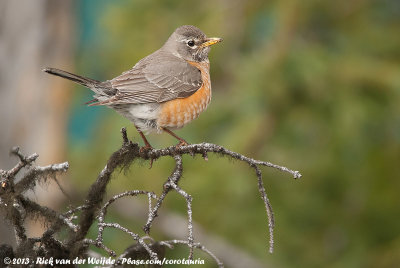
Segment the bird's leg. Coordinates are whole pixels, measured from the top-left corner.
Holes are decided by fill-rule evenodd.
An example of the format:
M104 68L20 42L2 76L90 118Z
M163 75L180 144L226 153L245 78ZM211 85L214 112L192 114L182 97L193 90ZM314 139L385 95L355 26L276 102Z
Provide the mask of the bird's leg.
M143 140L145 144L145 147L143 148L148 149L153 149L153 148L150 144L145 136L141 130L135 125L136 128Z
M144 151L154 149L150 144L145 136L141 130L135 125L136 128L143 140L145 144L145 146L140 148L140 152L143 153ZM151 170L154 159L152 158L150 158L150 168Z
M190 144L182 138L178 136L170 130L166 128L162 128L162 130L166 132L172 136L179 140L179 144L176 146L185 146Z

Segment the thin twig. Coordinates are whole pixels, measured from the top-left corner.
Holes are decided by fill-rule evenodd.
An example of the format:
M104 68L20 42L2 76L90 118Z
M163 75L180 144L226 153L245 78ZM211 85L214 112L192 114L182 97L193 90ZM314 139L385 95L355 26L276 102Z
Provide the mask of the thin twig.
M177 170L179 171L180 175L179 177L172 177L172 178L168 180L168 185L174 189L182 196L186 199L187 204L188 222L188 239L189 255L188 259L191 260L193 259L193 245L194 241L193 230L192 209L192 197L183 190L177 185L179 179L181 178L183 169L182 162L182 157L181 155L177 155L173 158L175 158Z
M213 252L211 251L201 244L199 243L194 243L192 246L206 253L211 257L214 259L218 266L218 267L223 268L224 266L223 262L218 259L215 254L211 253ZM189 246L189 241L181 240L168 240L164 241L160 241L159 243L167 246L171 248L171 244L181 244Z
M274 246L274 238L273 234L275 222L272 207L266 193L263 183L261 170L258 168L259 167L255 165L253 166L256 172L256 174L258 178L258 188L261 195L261 199L263 200L267 214L268 219L269 235L269 252L273 254Z
M22 168L29 165L37 159L39 155L35 153L27 157L22 154L19 147L13 147L10 152L11 155L14 155L18 157L20 161L16 166L8 171L8 177L11 177L18 173Z
M295 179L299 179L302 176L299 171L295 171L283 166L277 165L270 162L262 161L253 159L240 154L229 150L219 145L208 143L201 143L199 144L193 144L185 146L173 146L163 149L155 149L147 151L147 157L150 158L157 159L163 156L170 156L188 154L199 154L202 156L206 153L217 153L217 154L229 156L233 158L247 163L250 165L260 165L269 167L277 169L284 172L290 173Z
M83 243L90 245L92 245L96 246L96 247L104 250L111 256L116 257L116 255L115 251L112 250L106 246L101 242L96 241L91 239L87 239L87 238L83 240Z
M25 216L26 212L25 209L19 201L20 200L14 200L12 207L10 212L12 213L12 222L14 229L15 232L17 245L19 245L25 241L27 240L26 231L23 223Z
M174 170L170 176L169 176L167 181L163 186L163 191L162 193L157 200L157 201L153 209L149 213L147 222L143 228L146 234L149 234L152 223L154 220L158 215L158 211L160 208L166 196L169 192L171 189L170 181L176 182L180 181L179 180L182 176L182 159L178 157L179 158L175 158L176 164Z
M136 196L141 194L143 195L147 195L149 196L149 200L151 200L151 198L157 198L155 194L151 192L139 190L134 190L130 191L127 191L116 195L107 201L100 211L98 218L98 225L99 225L97 238L96 241L100 243L102 243L103 239L103 232L106 225L102 224L105 223L105 216L107 212L108 207L114 202L119 199L123 197L130 196Z
M150 249L150 248L139 235L133 232L117 223L99 223L98 225L100 226L113 228L118 229L130 235L134 240L138 241L141 246L147 251L151 259L155 261L159 261L158 260L157 254Z

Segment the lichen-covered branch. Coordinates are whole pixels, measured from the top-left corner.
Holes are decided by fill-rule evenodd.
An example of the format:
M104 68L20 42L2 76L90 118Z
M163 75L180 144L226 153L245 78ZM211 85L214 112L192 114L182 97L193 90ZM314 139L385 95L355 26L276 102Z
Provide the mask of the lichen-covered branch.
M116 262L112 267L120 265L123 258L130 256L141 259L150 259L157 261L164 257L166 248L171 248L178 244L187 246L189 251L188 259L192 261L196 249L205 252L216 262L219 267L223 267L222 261L218 259L216 255L195 239L193 228L192 196L179 185L184 169L182 155L186 154L194 156L199 155L207 160L208 153L213 153L231 158L245 163L254 169L258 182L258 188L265 208L268 221L269 239L269 251L273 253L274 239L273 233L274 225L274 214L263 183L261 167L265 166L291 174L295 179L302 177L299 172L268 162L253 159L227 149L219 145L208 143L195 144L184 146L173 146L162 149L141 149L139 145L129 140L125 129L121 129L123 141L121 148L112 154L95 181L88 190L85 200L82 204L63 213L58 212L39 204L23 195L28 190L32 190L37 184L50 178L56 179L56 175L68 171L68 162L40 167L33 164L39 155L24 156L17 147L10 152L20 160L11 170L0 170L0 209L13 226L15 231L17 242L17 248L10 253L16 257L23 257L27 253L31 258L36 256L67 258L72 259L85 256L90 246L101 249L110 256L116 258ZM153 161L163 157L172 157L175 161L175 166L163 185L162 193L158 196L153 192L141 190L131 190L116 195L105 201L107 187L115 171L129 167L134 160L141 159ZM152 226L165 200L171 191L175 191L186 201L187 221L187 240L178 240L158 241L150 236ZM134 198L140 195L147 196L148 206L148 212L147 219L143 226L144 236L116 222L107 222L107 214L112 205L121 198ZM118 229L131 237L134 244L126 249L123 253L117 256L116 251L106 245L103 235L107 228ZM46 222L46 230L41 237L29 238L26 234L24 224L26 217L39 217ZM95 239L88 237L88 230L95 225L98 232ZM59 235L64 230L68 232L67 237ZM22 177L18 175L22 170L26 170Z
M22 194L28 190L32 190L39 183L50 177L55 177L56 175L67 171L69 166L67 162L42 167L33 165L34 162L39 156L35 153L29 156L24 156L18 147L14 147L11 151L10 154L17 157L19 161L14 167L7 171L0 169L0 210L13 225L16 236L17 245L25 244L27 240L24 224L26 217L38 215L44 217L49 222L62 222L63 224L72 225L72 223L63 220L63 218L54 211L49 208L43 207L32 201L26 199ZM23 169L27 169L21 178L17 178L17 174Z

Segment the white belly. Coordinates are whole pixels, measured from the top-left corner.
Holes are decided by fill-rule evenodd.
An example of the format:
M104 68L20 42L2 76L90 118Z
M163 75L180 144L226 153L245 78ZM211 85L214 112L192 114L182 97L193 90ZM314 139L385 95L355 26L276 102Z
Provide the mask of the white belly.
M125 117L135 124L141 131L147 133L158 130L157 123L156 123L159 116L160 110L160 105L157 103L152 103L148 104L122 104L109 106Z

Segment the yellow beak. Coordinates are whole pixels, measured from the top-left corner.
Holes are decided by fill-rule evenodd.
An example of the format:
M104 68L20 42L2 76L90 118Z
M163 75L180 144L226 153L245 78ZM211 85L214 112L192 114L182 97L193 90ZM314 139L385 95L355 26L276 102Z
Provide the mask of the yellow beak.
M214 37L215 38L208 38L205 40L206 41L202 43L200 47L207 47L213 45L222 41L224 40L222 38L218 38Z

